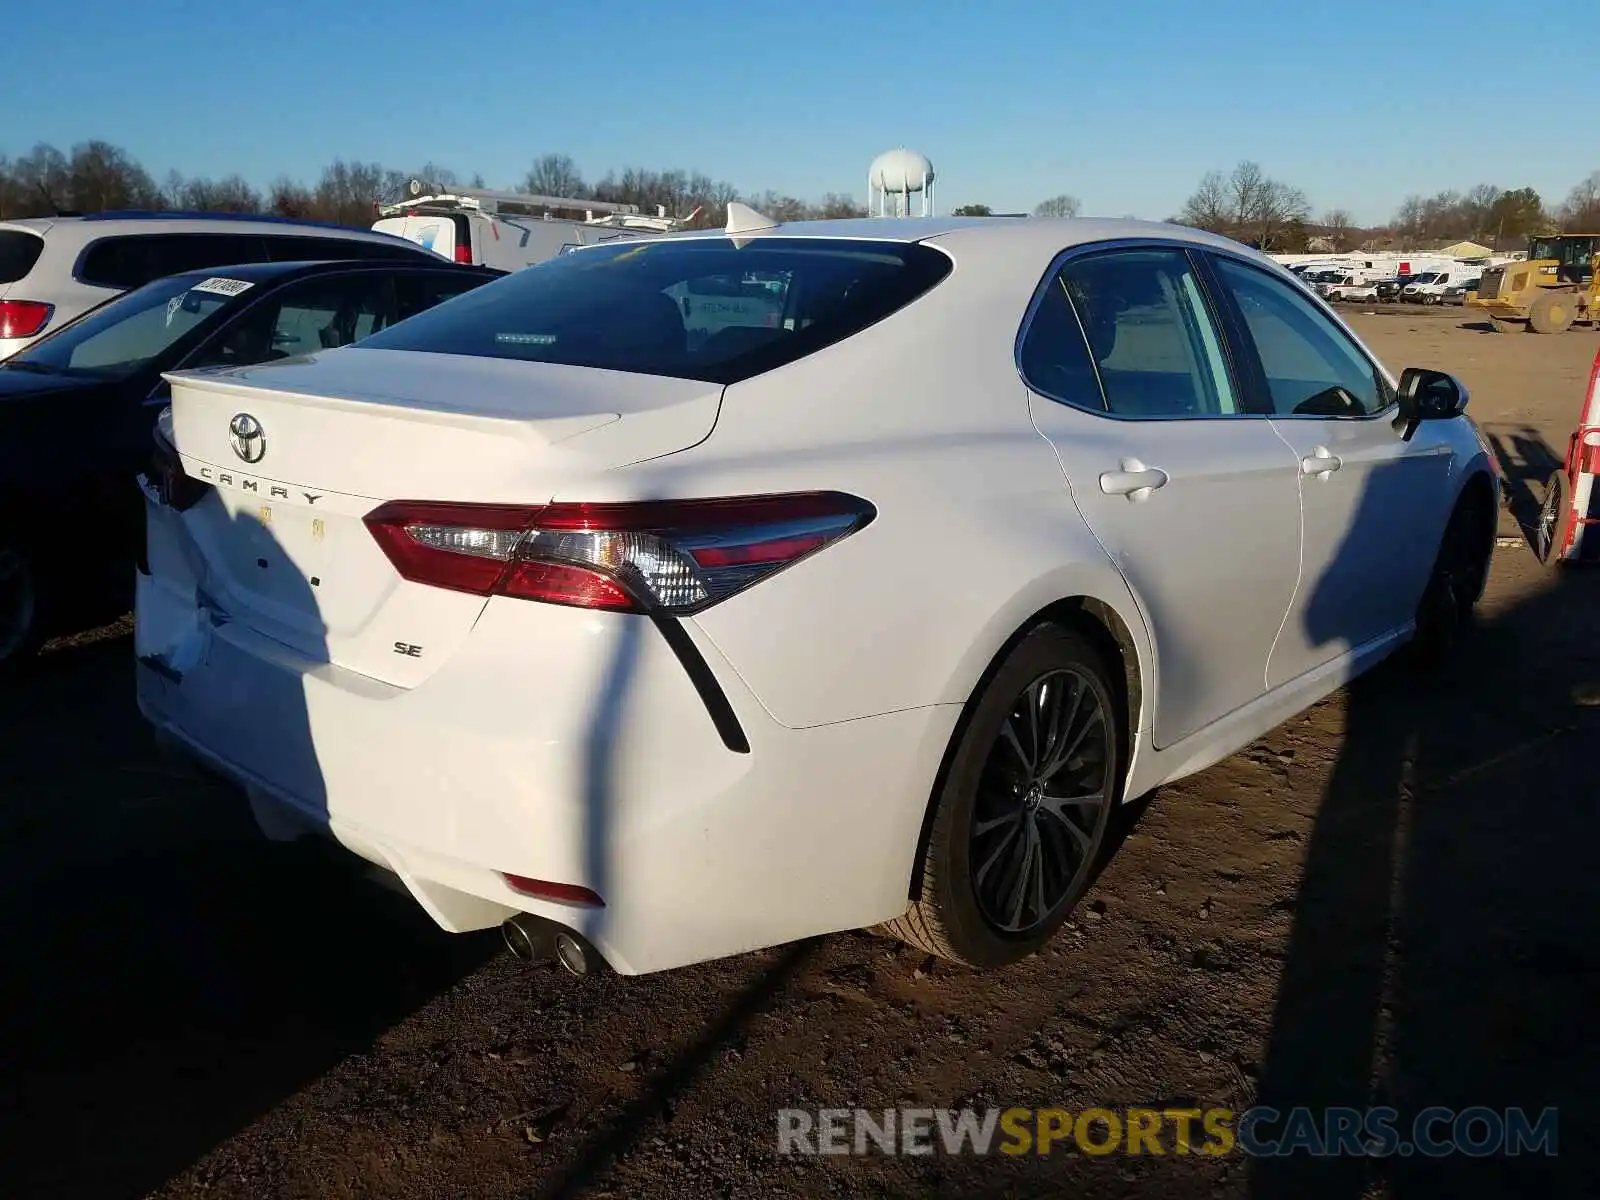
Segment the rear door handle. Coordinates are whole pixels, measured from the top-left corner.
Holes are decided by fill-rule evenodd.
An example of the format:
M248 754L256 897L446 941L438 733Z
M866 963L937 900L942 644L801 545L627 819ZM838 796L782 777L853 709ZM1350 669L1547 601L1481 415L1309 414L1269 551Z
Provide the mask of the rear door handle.
M1310 476L1325 476L1341 468L1343 462L1338 456L1334 455L1324 446L1315 446L1312 453L1302 458L1300 462L1302 474Z
M1146 499L1153 491L1162 487L1170 480L1168 474L1158 468L1148 467L1137 459L1128 458L1121 461L1119 470L1102 473L1099 478L1100 490L1107 495L1124 495L1134 502Z

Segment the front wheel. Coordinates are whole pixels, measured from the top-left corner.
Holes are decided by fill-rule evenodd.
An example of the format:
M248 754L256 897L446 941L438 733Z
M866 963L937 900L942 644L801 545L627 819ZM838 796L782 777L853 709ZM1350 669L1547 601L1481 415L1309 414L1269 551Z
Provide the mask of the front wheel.
M1099 649L1075 629L1046 624L1031 631L1011 650L977 698L955 744L942 785L937 792L924 858L921 897L886 931L921 950L973 967L999 967L1035 953L1055 934L1091 880L1120 791L1122 739L1111 675Z
M1486 586L1492 553L1495 509L1484 493L1473 490L1459 500L1445 530L1430 579L1419 604L1416 619L1416 644L1424 662L1434 664L1443 661L1456 649Z
M1574 517L1571 494L1571 485L1563 469L1553 473L1547 484L1546 492L1534 532L1533 550L1538 561L1546 567L1554 567L1561 562L1569 539Z
M1529 310L1529 327L1535 332L1542 334L1558 334L1566 331L1574 323L1575 311L1570 298L1562 293L1546 292L1535 299Z

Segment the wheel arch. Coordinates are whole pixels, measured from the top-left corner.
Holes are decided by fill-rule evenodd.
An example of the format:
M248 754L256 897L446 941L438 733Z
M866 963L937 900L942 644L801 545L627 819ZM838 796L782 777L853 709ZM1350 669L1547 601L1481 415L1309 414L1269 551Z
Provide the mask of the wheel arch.
M1479 501L1479 527L1476 531L1486 562L1492 559L1498 528L1498 515L1500 507L1499 488L1494 474L1485 460L1479 460L1466 474L1457 493L1451 509L1451 516L1469 502ZM1481 597L1473 597L1474 603Z
M1080 631L1106 656L1116 694L1123 759L1121 787L1131 778L1133 758L1143 720L1150 660L1142 626L1129 623L1138 620L1130 595L1125 601L1127 612L1101 594L1076 590L1044 603L1019 621L1009 621L1009 632L990 650L967 686L963 710L949 738L925 803L907 893L913 903L921 898L923 868L937 804L955 753L984 689L1014 647L1036 629L1053 623Z

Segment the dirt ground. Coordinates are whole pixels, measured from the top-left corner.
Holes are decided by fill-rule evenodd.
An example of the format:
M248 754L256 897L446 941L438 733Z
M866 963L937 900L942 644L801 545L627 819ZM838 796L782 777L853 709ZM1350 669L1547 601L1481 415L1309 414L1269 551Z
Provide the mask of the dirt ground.
M1438 676L1392 662L1212 769L1129 806L1117 850L1089 899L1048 953L990 977L954 970L866 934L837 936L659 976L581 981L510 960L495 933L453 938L337 856L259 842L240 801L162 766L133 710L130 643L123 625L56 650L32 682L0 696L0 1197L928 1196L1596 1196L1581 1148L1596 1131L1600 1047L1589 1024L1600 1010L1595 771L1600 709L1581 704L1583 682L1600 680L1600 574L1544 574L1514 541L1500 550L1471 650ZM779 1107L1245 1105L1560 1106L1560 1158L1341 1160L1288 1169L1225 1156L798 1158L776 1154ZM1501 448L1523 510L1564 448L1600 334L1498 335L1471 329L1460 311L1387 311L1352 319L1390 365L1440 365L1469 384L1474 414Z

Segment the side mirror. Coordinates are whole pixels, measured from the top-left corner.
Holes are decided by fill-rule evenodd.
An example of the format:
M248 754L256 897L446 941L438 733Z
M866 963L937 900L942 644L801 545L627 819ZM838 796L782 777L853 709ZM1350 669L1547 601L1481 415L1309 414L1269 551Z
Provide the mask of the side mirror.
M1408 441L1421 421L1451 419L1463 414L1468 404L1469 392L1459 381L1447 373L1424 368L1406 368L1401 377L1397 397L1401 419L1406 425L1404 436Z

